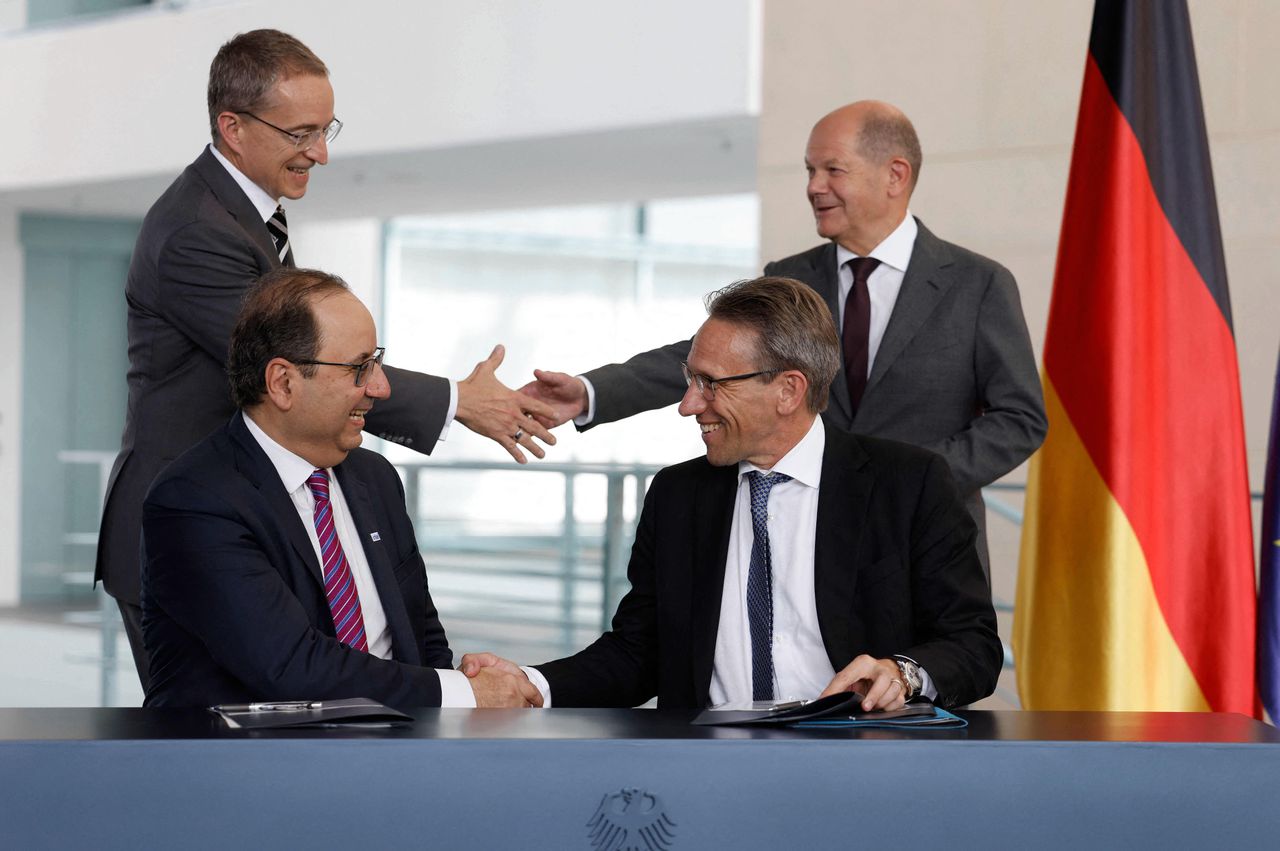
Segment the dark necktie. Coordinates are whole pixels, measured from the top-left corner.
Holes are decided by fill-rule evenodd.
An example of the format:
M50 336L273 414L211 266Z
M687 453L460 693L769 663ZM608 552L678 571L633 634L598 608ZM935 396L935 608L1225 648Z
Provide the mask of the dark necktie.
M746 592L747 610L751 638L753 701L773 700L774 695L774 671L772 654L773 612L771 557L767 522L769 494L774 485L791 480L788 475L750 471L747 475L750 487L753 533L753 538Z
M868 257L852 258L847 264L853 273L854 281L845 303L842 334L842 347L846 381L851 404L852 414L856 414L867 383L869 355L870 302L868 284L868 278L881 261Z
M290 267L294 266L291 248L289 242L287 221L283 207L278 205L276 210L266 222L266 226L273 240L280 260L283 265Z
M307 481L315 499L314 521L321 550L324 585L338 640L356 649L367 652L368 648L361 608L356 587L336 532L330 501L329 478L326 470L316 468Z

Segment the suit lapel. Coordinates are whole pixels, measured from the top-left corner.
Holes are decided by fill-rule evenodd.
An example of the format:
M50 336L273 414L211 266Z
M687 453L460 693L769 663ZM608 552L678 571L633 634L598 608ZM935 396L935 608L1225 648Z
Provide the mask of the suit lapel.
M238 411L232 417L229 430L238 454L236 461L240 472L259 492L266 503L272 516L278 519L296 555L305 565L320 587L322 595L324 586L322 571L313 546L296 507L270 460L249 431L243 420L243 414Z
M281 265L274 241L256 208L245 193L207 147L192 165L223 206L268 257L273 269Z
M723 591L725 568L738 482L737 466L710 468L693 492L695 542L693 550L691 619L692 653L695 695L704 702L709 692Z
M385 543L381 541L381 534L387 530L378 528L377 513L365 482L351 466L348 461L334 468L366 558L391 633L393 658L397 661L417 665L421 664L421 659L401 590L396 579L393 565L389 561ZM378 542L373 539L375 534L379 536Z
M951 278L944 270L951 264L944 245L917 219L918 231L908 268L870 373L865 393L864 400L871 395L875 387L943 298L951 284Z
M854 610L854 597L858 568L859 545L865 530L873 483L871 474L867 467L868 457L855 438L825 423L826 435L817 512L814 563L814 581L817 613L820 632L833 667L838 671L850 661L853 642L851 614Z
M823 251L815 252L812 257L813 264L808 280L813 288L820 294L830 310L836 329L837 337L841 336L839 299L840 291L839 277L836 262L836 246L834 242L829 242ZM835 415L839 422L848 423L852 421L852 408L842 356L838 371L831 388L829 405L833 410L828 411L827 416Z

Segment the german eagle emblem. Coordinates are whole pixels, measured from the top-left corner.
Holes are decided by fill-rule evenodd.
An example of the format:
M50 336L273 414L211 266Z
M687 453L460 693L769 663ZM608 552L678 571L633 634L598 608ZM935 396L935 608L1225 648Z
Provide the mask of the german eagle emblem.
M660 799L649 792L630 787L604 796L595 813L587 824L592 847L604 851L665 851L671 847L675 837L673 829L677 825L665 813Z

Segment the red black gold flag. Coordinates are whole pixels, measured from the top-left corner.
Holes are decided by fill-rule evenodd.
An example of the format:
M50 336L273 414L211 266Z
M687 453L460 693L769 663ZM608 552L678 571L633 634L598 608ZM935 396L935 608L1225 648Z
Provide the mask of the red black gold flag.
M1030 467L1013 643L1020 694L1027 709L1184 710L1258 712L1254 675L1255 587L1247 474L1237 359L1215 196L1186 0L1097 0L1093 18L1045 345L1043 378L1050 425L1048 439Z

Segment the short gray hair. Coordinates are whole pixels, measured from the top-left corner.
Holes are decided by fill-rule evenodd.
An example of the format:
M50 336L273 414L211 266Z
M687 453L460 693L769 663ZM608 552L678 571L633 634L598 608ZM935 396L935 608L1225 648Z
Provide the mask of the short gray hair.
M816 415L827 408L829 390L840 366L840 344L830 310L813 289L795 279L767 276L734 283L707 296L706 303L710 318L750 328L756 332L756 369L776 372L796 370L804 374L808 382L806 401L808 409Z
M300 75L328 76L328 68L307 46L293 36L274 29L260 29L239 34L221 46L210 66L207 97L211 133L215 143L219 138L217 117L224 112L254 112L264 109L279 80Z

